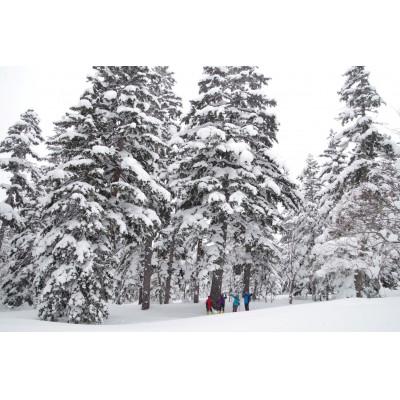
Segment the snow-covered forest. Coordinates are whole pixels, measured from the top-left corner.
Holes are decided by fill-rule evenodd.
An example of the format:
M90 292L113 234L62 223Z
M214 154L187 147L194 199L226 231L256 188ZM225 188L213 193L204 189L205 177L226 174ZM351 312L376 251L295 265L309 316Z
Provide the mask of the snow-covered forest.
M318 302L341 298L377 298L386 290L396 290L400 282L400 145L396 130L376 118L384 100L370 82L368 70L362 66L351 67L342 75L343 86L337 89L342 108L340 115L331 115L341 127L321 134L327 138L325 152L308 156L299 179L294 179L272 150L279 140L278 102L269 95L268 84L271 78L253 66L204 66L197 99L191 99L190 110L183 112L182 101L176 93L174 73L167 66L99 66L88 72L87 85L81 96L54 125L54 132L42 132L40 118L34 110L26 110L6 134L0 145L0 168L10 176L9 182L1 182L5 195L0 205L0 298L3 305L15 309L23 305L32 306L41 320L77 323L104 323L116 305L139 303L143 312L151 313L153 304L198 303L210 295L215 305L221 294L252 292L253 300L272 301L283 294L289 304L309 298Z

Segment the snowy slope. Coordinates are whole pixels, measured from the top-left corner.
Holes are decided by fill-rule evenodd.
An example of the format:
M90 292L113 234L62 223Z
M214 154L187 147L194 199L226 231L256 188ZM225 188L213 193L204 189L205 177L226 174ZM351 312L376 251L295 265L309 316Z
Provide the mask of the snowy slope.
M38 320L35 311L30 309L16 311L0 310L0 331L400 331L400 296L394 296L376 299L346 299L323 302L298 301L292 306L288 305L286 299L282 298L272 303L255 302L251 304L253 309L249 312L241 311L235 314L230 312L223 315L204 315L204 304L185 304L153 305L149 311L141 311L139 306L135 305L111 306L111 316L104 325L77 325L62 323L47 322Z
M282 307L264 310L257 310L250 313L242 313L238 315L231 314L222 317L200 317L195 319L145 324L139 324L135 330L174 331L400 331L400 297L380 299L350 299L319 303L306 304Z

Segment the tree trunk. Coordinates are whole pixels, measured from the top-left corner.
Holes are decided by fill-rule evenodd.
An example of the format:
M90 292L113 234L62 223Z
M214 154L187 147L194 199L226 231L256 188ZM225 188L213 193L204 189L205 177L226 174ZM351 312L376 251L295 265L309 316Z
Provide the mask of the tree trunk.
M159 304L162 305L163 303L163 297L162 282L160 274L160 272L158 272L158 277L159 293L158 292L159 300Z
M364 281L364 272L360 270L356 270L355 272L354 279L356 293L356 297L358 298L362 298L363 297Z
M227 236L227 223L225 220L222 225L223 241L223 251L219 259L220 268L214 271L212 275L212 281L210 293L214 306L216 305L222 291L222 285L224 268L225 260L225 256Z
M289 304L292 304L293 303L293 299L294 283L294 279L290 281L289 292Z
M258 294L258 281L256 277L254 284L254 286L252 298L253 300L257 300Z
M198 277L196 280L195 278L193 289L193 302L197 304L198 302L199 304L199 295L200 287Z
M250 290L250 283L251 265L252 267L251 263L246 263L245 265L244 263L243 280L243 291L245 292L249 292ZM245 248L247 256L251 258L251 253L252 249L250 245L248 244L246 244Z
M1 227L0 228L0 251L1 251L4 239L5 233L5 224L3 220Z
M199 304L199 295L200 287L198 275L199 275L200 263L202 259L203 255L202 239L199 239L197 243L197 248L196 265L196 269L194 273L193 280L193 302L197 304L198 302Z
M171 290L171 283L173 270L173 266L175 250L175 239L177 233L175 229L172 239L169 254L168 264L167 275L165 286L164 304L169 304L170 300Z
M141 305L143 301L143 291L141 286L139 289L139 291L138 304Z
M210 291L210 295L212 299L214 305L216 305L219 298L221 294L222 286L223 270L224 269L220 268L213 272L211 289Z
M314 279L312 279L311 284L312 299L313 301L317 301L317 294L316 292L317 288L316 283Z
M153 239L150 235L146 240L144 252L144 260L143 264L144 268L143 273L142 299L143 297L142 304L142 310L146 310L150 308L150 295L151 287L152 265L152 252L153 254L152 245Z
M172 276L172 272L169 267L167 271L167 276L165 284L165 291L164 300L164 304L169 304L170 300L171 284Z
M244 292L249 292L250 290L250 280L251 264L248 264L248 263L244 265L243 284L243 288Z

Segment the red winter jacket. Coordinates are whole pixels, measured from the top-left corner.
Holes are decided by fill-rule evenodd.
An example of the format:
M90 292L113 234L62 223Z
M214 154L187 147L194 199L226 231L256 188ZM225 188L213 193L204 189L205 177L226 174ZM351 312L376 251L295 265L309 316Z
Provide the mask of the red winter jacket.
M206 301L206 306L207 310L211 310L213 306L213 302L211 298L212 297L208 297L208 299Z

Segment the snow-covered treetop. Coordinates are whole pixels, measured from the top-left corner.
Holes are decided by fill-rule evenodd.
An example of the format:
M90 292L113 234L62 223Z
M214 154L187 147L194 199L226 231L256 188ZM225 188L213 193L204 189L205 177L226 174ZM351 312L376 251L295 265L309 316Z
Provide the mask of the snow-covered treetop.
M328 139L328 146L320 156L323 160L321 167L320 177L323 183L331 183L334 178L343 170L346 157L342 150L340 146L340 141L337 137L337 133L331 130Z
M346 79L342 89L338 92L341 101L342 101L346 104L347 108L341 115L341 119L343 124L360 116L365 116L367 111L377 112L375 111L384 103L374 87L370 84L369 77L369 73L364 66L353 66L343 75Z
M18 158L22 162L29 155L36 159L41 159L36 153L33 146L38 145L43 141L41 130L39 126L39 118L35 111L30 109L20 115L20 120L9 128L7 135L4 140L0 144L0 153L9 153L10 162L17 162Z
M374 87L370 83L369 78L369 74L363 66L356 66L351 68L344 74L345 82L342 88L338 93L342 102L345 103L345 109L340 113L338 118L343 126L342 131L338 137L342 137L345 144L353 143L357 143L357 147L353 152L359 154L362 158L371 159L375 158L384 146L383 142L384 138L380 132L380 127L375 121L377 110L384 103Z
M39 126L39 119L37 115L33 110L29 109L20 116L20 121L10 127L6 137L0 144L0 153L5 154L0 159L0 167L11 174L10 181L10 185L7 186L5 202L1 205L0 218L9 223L14 223L20 227L23 223L23 216L32 200L35 196L35 182L39 174L39 169L33 161L42 159L36 154L35 147L43 141L41 130Z
M343 127L342 131L338 133L337 137L340 142L340 146L345 153L349 156L349 163L337 179L341 180L343 184L352 186L356 185L360 182L369 180L368 174L370 174L379 158L392 154L394 145L388 137L381 133L381 128L379 124L375 122L376 114L378 109L383 103L381 98L373 86L369 83L369 74L363 66L356 66L351 68L344 74L345 78L345 82L343 87L339 92L340 100L345 103L346 107L344 111L340 113L339 118Z
M203 76L199 84L200 97L191 102L191 109L184 119L186 126L181 135L184 144L181 150L182 159L180 164L178 184L181 210L191 210L190 215L200 215L216 226L229 221L242 236L246 234L251 242L257 237L266 236L262 231L262 226L275 230L278 225L279 214L277 206L280 202L286 207L296 207L298 200L294 191L295 185L288 180L282 169L270 152L271 147L276 140L277 123L275 114L271 110L276 104L274 100L268 98L264 91L268 79L253 66L228 66L226 67L204 67ZM249 221L257 222L260 226L250 225ZM252 233L247 235L245 225Z
M302 184L302 191L304 195L304 199L308 202L312 203L316 203L319 191L321 187L320 179L319 175L319 167L318 163L310 153L306 160L306 166L302 172L301 176L299 178Z

